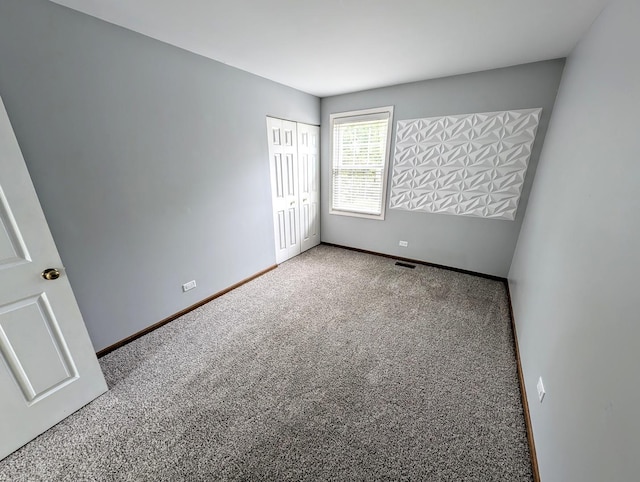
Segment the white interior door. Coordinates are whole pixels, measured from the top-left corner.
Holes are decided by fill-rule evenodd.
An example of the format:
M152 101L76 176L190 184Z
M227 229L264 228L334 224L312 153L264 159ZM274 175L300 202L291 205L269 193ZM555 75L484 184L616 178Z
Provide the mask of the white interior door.
M273 118L267 117L268 138L273 208L276 255L276 262L280 263L301 253L299 218L298 168L296 123Z
M56 271L51 271L47 281L41 273L50 268L61 268L61 261L49 230L3 104L0 99L0 449L0 460L107 390L99 365L69 283L62 269L56 280Z
M301 123L297 123L298 145L299 194L300 199L301 251L305 251L319 244L320 240L319 217L319 127Z

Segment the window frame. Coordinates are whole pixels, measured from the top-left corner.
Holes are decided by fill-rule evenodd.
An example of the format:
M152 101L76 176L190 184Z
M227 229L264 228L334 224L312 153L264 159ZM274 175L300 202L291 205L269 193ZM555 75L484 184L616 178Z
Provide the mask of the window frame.
M390 159L391 143L393 128L393 120L394 106L382 107L335 113L330 114L329 132L330 178L330 188L329 214L363 218L368 219L381 220L385 220L386 210ZM388 121L386 137L384 164L382 175L381 206L380 214L370 213L365 213L358 211L353 211L342 209L334 209L334 149L334 129L335 121L339 119L339 123L346 123L352 121L356 121L360 118L362 122L369 120L373 117L388 114Z

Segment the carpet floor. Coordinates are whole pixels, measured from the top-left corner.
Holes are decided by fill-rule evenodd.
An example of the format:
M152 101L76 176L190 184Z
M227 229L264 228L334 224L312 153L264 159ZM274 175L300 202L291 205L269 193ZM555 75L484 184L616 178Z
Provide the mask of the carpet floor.
M532 481L532 477L506 293L503 283L422 265L412 269L395 266L391 259L320 245L264 275L100 359L110 391L0 462L0 480L15 481L57 480L205 481L212 480L317 480L350 481L402 480L439 481Z

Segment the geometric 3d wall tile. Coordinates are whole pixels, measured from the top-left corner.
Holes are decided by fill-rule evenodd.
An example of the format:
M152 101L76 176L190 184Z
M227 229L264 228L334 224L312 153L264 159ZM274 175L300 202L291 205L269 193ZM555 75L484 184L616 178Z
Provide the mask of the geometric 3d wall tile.
M397 121L397 126L390 201L390 208L406 210L512 220L515 216L542 109L532 109L459 115Z

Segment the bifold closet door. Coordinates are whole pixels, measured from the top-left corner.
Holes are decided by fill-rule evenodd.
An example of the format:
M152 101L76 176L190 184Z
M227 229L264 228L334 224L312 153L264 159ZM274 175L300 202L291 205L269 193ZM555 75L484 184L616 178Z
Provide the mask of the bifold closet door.
M276 262L280 263L320 243L319 214L319 127L305 124L267 117L269 159L272 191L273 214L276 257Z
M299 218L299 208L297 142L297 128L296 123L273 118L267 117L267 123L269 139L269 155L272 192L273 214L276 254L276 262L280 263L296 255L301 253Z
M319 220L319 127L301 123L297 123L298 145L298 159L300 204L301 251L304 252L320 243Z

